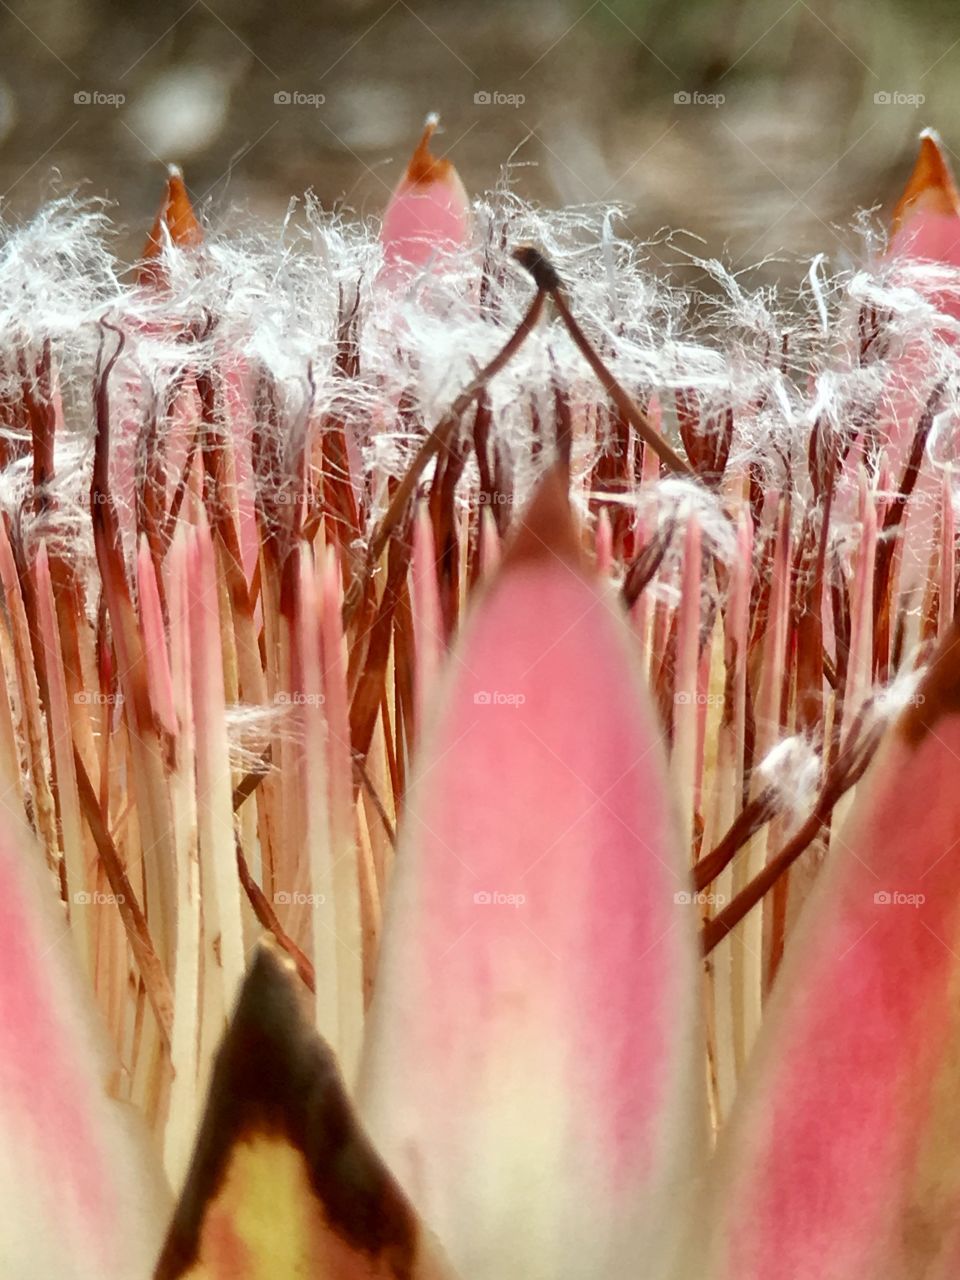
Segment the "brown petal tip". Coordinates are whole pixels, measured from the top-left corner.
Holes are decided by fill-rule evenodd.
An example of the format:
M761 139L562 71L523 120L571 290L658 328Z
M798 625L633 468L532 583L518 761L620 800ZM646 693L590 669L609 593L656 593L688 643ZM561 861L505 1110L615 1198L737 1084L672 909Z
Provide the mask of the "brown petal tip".
M165 194L146 242L138 275L139 284L163 285L164 275L159 263L167 236L180 248L197 247L203 240L202 229L193 208L179 167L171 165L168 170Z
M504 558L503 567L506 570L519 565L551 558L582 572L588 571L588 563L583 548L579 529L569 501L569 475L565 465L557 461L542 477L532 498L514 531Z
M927 211L947 216L960 216L960 196L938 135L930 128L921 133L919 150L914 168L892 217L892 231L896 235L915 212Z
M280 1208L272 1200L269 1154L256 1176L248 1176L244 1198L242 1180L232 1173L235 1160L257 1161L257 1152L283 1145L302 1158L308 1182L300 1212L309 1224L306 1238L319 1275L319 1257L333 1259L329 1274L376 1276L390 1280L423 1275L417 1266L422 1243L412 1208L360 1129L331 1051L314 1031L303 1009L292 965L269 943L261 943L254 957L228 1030L217 1055L207 1106L190 1170L154 1279L171 1280L187 1275L209 1274L210 1257L223 1257L222 1237L229 1238L253 1275L265 1261L255 1240L242 1240L229 1224L254 1214L268 1218Z
M430 149L431 140L439 124L439 115L432 114L427 117L422 135L407 168L404 181L408 185L414 187L428 185L448 178L453 170L453 164L447 159L434 156Z

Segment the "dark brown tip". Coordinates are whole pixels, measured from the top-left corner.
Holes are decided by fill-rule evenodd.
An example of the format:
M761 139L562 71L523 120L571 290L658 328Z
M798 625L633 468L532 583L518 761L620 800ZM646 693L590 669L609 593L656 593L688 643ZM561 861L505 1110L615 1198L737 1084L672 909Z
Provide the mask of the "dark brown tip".
M553 559L586 573L589 567L582 545L579 529L570 505L568 492L569 478L567 468L559 461L544 474L530 502L513 531L503 562L504 569L537 560Z
M530 273L538 289L544 292L553 292L561 287L561 280L552 263L538 250L532 246L520 246L513 251L513 258Z
M208 1101L188 1176L155 1275L155 1280L174 1280L188 1273L200 1256L204 1222L222 1187L236 1145L262 1135L286 1141L304 1156L320 1224L349 1252L357 1254L366 1274L388 1277L412 1277L418 1244L418 1227L409 1204L361 1130L354 1114L332 1053L304 1017L292 965L269 944L259 946L216 1059ZM270 1204L257 1206L269 1216Z
M171 166L168 171L165 195L147 240L138 274L138 283L162 286L165 282L164 274L159 264L165 241L164 228L174 244L182 248L196 247L203 241L202 229L193 209L179 168Z

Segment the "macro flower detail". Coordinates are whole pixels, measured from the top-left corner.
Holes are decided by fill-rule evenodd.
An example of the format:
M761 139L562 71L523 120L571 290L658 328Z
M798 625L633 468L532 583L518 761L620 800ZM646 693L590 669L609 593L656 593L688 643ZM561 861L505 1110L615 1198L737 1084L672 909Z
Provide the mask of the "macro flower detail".
M690 1202L707 1138L698 1015L694 913L677 911L676 897L691 887L682 861L660 733L642 690L628 627L586 565L566 504L564 470L548 473L454 651L445 682L437 690L440 718L427 728L409 787L375 991L365 1038L358 1104L372 1137L446 1247L457 1274L494 1277L512 1265L529 1277L616 1273L640 1252L660 1271L673 1246L667 1222ZM499 702L476 701L477 687L503 693ZM451 1171L468 1165L470 1178L452 1178Z
M471 229L470 201L451 160L433 155L430 144L440 120L432 115L404 175L385 208L381 237L384 249L385 271L395 282L411 275L411 268L423 267L438 257L442 258L463 250L469 241Z
M613 207L539 211L506 184L471 205L430 121L378 228L325 212L308 196L278 231L250 223L222 232L195 215L181 172L171 168L159 215L134 270L115 257L100 206L67 196L4 232L0 252L0 590L0 779L6 812L0 835L0 1269L15 1280L257 1280L331 1276L394 1280L569 1280L641 1274L648 1280L947 1280L960 1259L955 1002L960 691L954 463L958 401L958 196L940 143L928 130L887 241L862 217L862 258L837 270L820 254L777 291L671 240L705 284L655 277Z

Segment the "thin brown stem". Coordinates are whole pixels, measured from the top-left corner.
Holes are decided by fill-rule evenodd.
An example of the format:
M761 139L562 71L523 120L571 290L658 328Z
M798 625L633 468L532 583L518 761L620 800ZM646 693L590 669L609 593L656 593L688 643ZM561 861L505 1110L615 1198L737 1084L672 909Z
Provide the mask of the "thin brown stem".
M312 994L315 992L315 970L309 959L283 929L273 908L250 871L238 838L236 844L236 854L239 879L259 923L272 934L278 944L293 960L299 975Z
M525 247L515 251L514 258L530 272L539 289L551 297L559 315L574 342L624 419L633 426L641 440L653 450L669 470L690 479L695 479L696 475L689 465L652 426L646 416L617 380L591 344L571 311L565 297L559 276L552 264L536 250Z
M827 777L812 813L783 848L745 888L715 917L705 923L701 931L702 955L707 956L766 895L795 861L809 846L828 821L835 806L841 797L860 780L874 756L883 734L883 725L879 722L867 730L841 755Z
M461 393L426 438L411 465L399 483L369 542L365 568L353 581L343 605L344 626L352 620L363 597L364 589L392 533L403 518L410 500L428 463L449 441L470 404L479 398L491 379L508 364L536 325L543 310L546 294L539 288L532 302L517 328L501 349Z
M173 994L165 971L153 944L146 919L107 826L97 795L78 750L74 746L74 761L79 801L113 894L143 981L145 989L166 1047L169 1048L173 1022Z

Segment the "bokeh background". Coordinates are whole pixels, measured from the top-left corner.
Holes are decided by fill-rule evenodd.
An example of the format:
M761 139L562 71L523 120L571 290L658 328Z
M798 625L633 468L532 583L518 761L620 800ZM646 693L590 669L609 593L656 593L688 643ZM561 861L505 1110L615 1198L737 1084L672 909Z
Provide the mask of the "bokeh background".
M960 10L954 0L715 0L338 0L198 0L142 5L113 0L0 0L0 192L7 217L23 218L51 191L78 186L113 200L131 254L137 251L157 205L166 161L181 162L195 200L215 224L235 205L259 215L281 217L291 195L312 187L325 205L379 212L430 109L443 117L439 146L454 159L469 189L482 191L508 174L517 189L545 202L616 202L630 207L633 229L645 236L667 225L703 236L708 251L742 266L779 252L844 254L852 242L849 219L858 206L889 208L910 167L917 133L925 124L939 128L948 150L960 152Z

